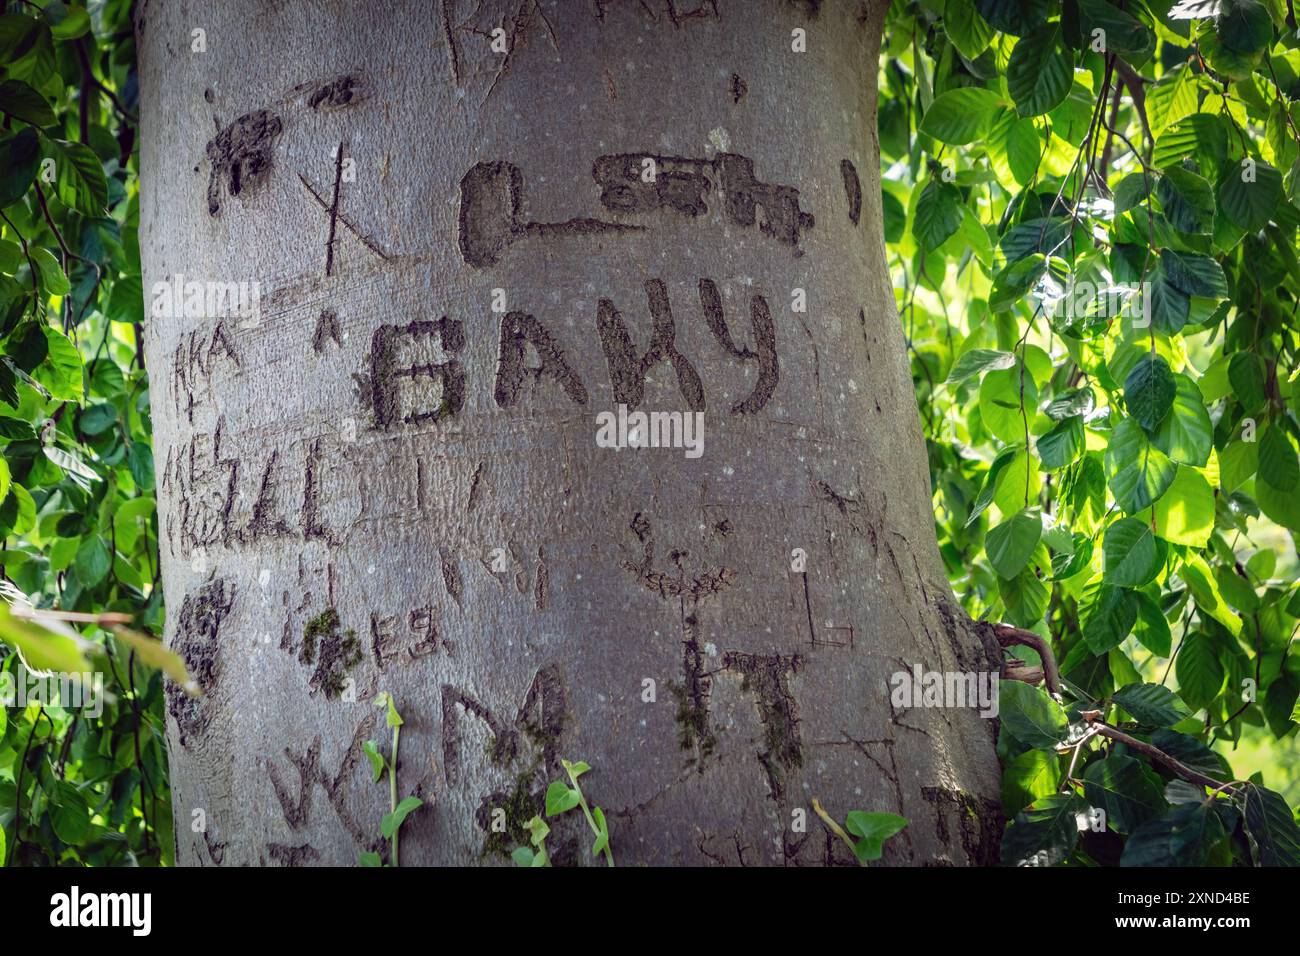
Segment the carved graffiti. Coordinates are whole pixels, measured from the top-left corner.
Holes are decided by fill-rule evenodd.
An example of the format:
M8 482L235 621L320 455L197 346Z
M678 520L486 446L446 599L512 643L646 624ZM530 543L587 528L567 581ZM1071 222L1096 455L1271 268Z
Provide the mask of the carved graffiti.
M815 226L815 217L801 208L796 187L762 182L755 174L753 160L740 154L723 152L710 159L633 153L599 156L591 172L600 189L599 202L609 211L622 214L648 214L664 209L693 218L709 212L709 197L715 186L721 195L721 211L728 223L747 228L756 226L764 234L797 249L802 232ZM522 171L512 163L499 161L474 164L461 180L457 244L466 263L478 269L494 265L508 246L527 236L547 238L639 232L649 227L582 216L555 223L527 222L519 216L525 186Z

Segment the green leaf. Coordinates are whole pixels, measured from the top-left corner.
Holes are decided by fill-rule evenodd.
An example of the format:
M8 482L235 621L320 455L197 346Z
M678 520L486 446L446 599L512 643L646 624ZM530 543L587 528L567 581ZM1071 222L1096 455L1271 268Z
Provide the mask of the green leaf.
M561 781L553 781L548 787L545 797L545 812L548 817L560 815L578 806L580 801L580 795L578 791L569 787Z
M43 672L90 673L93 669L82 652L86 642L65 626L52 623L48 626L34 621L15 617L6 603L0 601L0 639L17 650L30 670Z
M1137 617L1133 629L1133 635L1141 644L1158 657L1167 658L1170 654L1172 637L1169 623L1154 600L1145 593L1140 591L1133 594L1137 610Z
M38 133L33 129L26 126L14 135L0 135L0 209L8 206L22 198L28 191L35 179L41 158Z
M1155 35L1147 26L1130 14L1103 0L1079 0L1078 9L1080 31L1085 43L1091 43L1098 35L1093 32L1099 30L1103 31L1100 37L1104 43L1104 53L1109 54L1118 54L1136 66L1141 65L1155 50Z
M1171 543L1195 547L1205 547L1214 528L1215 514L1214 493L1208 482L1199 471L1180 464L1174 480L1164 495L1155 503L1152 518L1157 536Z
M48 389L52 398L80 403L83 399L83 369L81 355L77 348L63 333L45 324L42 329L47 341L48 350L46 358L33 372L33 377Z
M950 145L965 145L983 137L988 133L998 106L998 96L991 91L973 87L962 87L944 93L937 97L926 112L921 122L920 131L926 135Z
M1135 419L1125 418L1114 430L1104 458L1108 485L1118 504L1127 514L1133 514L1148 507L1161 497L1173 482L1177 468L1165 454L1151 443L1141 425Z
M1021 37L1031 31L1045 20L1052 8L1051 0L974 0L974 4L979 13L995 30Z
M79 846L85 843L90 833L90 810L85 798L75 785L66 781L58 781L53 792L50 796L50 822L55 833L61 841L72 846Z
M1043 470L1058 470L1066 467L1078 459L1084 450L1086 442L1085 430L1081 417L1071 417L1059 422L1051 429L1036 440L1036 447Z
M1280 794L1250 782L1244 787L1245 797L1243 820L1244 829L1250 839L1255 860L1260 867L1300 867L1300 831L1290 808Z
M378 783L382 777L386 765L383 757L379 754L376 743L372 740L368 740L363 743L363 751L371 764L372 772L372 782Z
M1267 8L1257 0L1222 0L1220 13L1216 21L1216 32L1223 46L1241 55L1252 55L1261 53L1267 49L1273 38L1273 25Z
M1282 177L1279 171L1266 162L1247 157L1240 166L1230 166L1218 183L1217 196L1219 207L1232 223L1249 232L1258 231L1270 221L1283 198Z
M1233 395L1245 411L1255 410L1264 404L1267 397L1265 387L1265 372L1263 360L1254 352L1239 352L1230 357L1228 369L1228 377Z
M511 854L511 858L516 865L522 867L532 867L535 858L535 854L532 848L520 846L514 849Z
M381 834L386 839L392 838L409 814L420 807L423 802L420 798L409 796L399 802L394 811L384 816L381 822Z
M1065 99L1073 83L1073 56L1060 48L1060 29L1058 24L1045 24L1018 41L1011 54L1007 67L1006 77L1008 91L1016 104L1018 114L1023 117L1036 116L1049 112Z
M1071 793L1043 797L1032 806L1017 814L1004 833L1002 847L1002 861L1004 865L1023 866L1055 865L1062 862L1070 855L1078 841L1078 815L1086 809L1078 797Z
M947 384L956 384L977 375L981 375L989 371L1006 369L1012 367L1016 361L1014 353L996 350L976 348L963 353L954 363L946 380Z
M1166 361L1158 356L1147 356L1137 363L1125 379L1124 387L1126 407L1130 415L1149 431L1154 431L1172 407L1176 392L1174 376Z
M989 531L985 542L986 552L990 562L999 575L1004 578L1012 578L1025 568L1039 542L1042 532L1042 518L1037 508L1025 508Z
M1227 607L1206 561L1198 554L1185 555L1178 573L1188 586L1196 600L1198 609L1221 623L1235 636L1241 634L1241 619Z
M358 864L361 867L374 868L379 868L383 866L382 859L378 853L369 851L359 853Z
M1132 833L1143 824L1164 812L1168 806L1159 777L1137 760L1127 756L1111 756L1088 765L1084 775L1084 796L1088 803L1105 811L1109 828L1121 833Z
M1151 164L1160 169L1175 167L1183 160L1190 157L1200 157L1212 168L1216 170L1225 157L1227 150L1227 133L1223 123L1216 114L1193 112L1189 116L1173 123L1157 137Z
M1225 672L1209 637L1202 632L1195 632L1185 638L1176 661L1176 673L1180 693L1189 706L1198 709L1209 706L1218 696L1224 685Z
M891 813L852 811L847 814L845 825L847 832L859 838L854 847L857 858L863 862L871 862L880 859L883 854L883 845L886 840L900 832L907 827L909 822L906 818Z
M1170 728L1192 714L1189 708L1170 690L1161 684L1147 683L1138 683L1125 686L1115 693L1113 699L1144 727L1150 729Z
M112 565L112 555L104 539L96 534L85 538L78 549L75 562L78 577L82 584L88 587L92 587L104 579Z
M138 663L161 671L187 693L193 696L201 696L201 689L188 673L184 659L178 654L166 647L159 639L119 625L112 628L114 639L127 646L134 653Z
M1104 654L1112 648L1118 646L1131 631L1136 621L1138 612L1137 602L1131 591L1105 584L1089 585L1085 593L1080 609L1083 622L1082 634L1086 645L1096 654Z
M1168 455L1173 461L1196 467L1203 467L1207 462L1213 446L1213 428L1209 414L1196 383L1186 375L1174 374L1175 392L1170 412L1160 424L1154 438L1155 445Z
M610 838L607 821L601 807L592 807L592 816L597 828L598 832L591 851L593 856L598 855L608 847Z
M43 96L26 83L13 79L0 81L0 111L22 121L38 127L52 126L56 121L53 111Z
M998 592L1005 606L1007 620L1016 626L1030 628L1042 623L1050 597L1050 590L1039 576L1035 567L1031 565L1012 578L997 577Z
M1161 264L1152 271L1149 289L1151 320L1156 329L1170 335L1175 335L1182 331L1189 318L1191 305L1189 295L1171 283Z
M1038 389L1033 377L1027 369L1014 367L987 373L982 380L979 392L979 408L984 424L994 436L1009 443L1026 440L1027 420L1032 422L1038 402Z
M987 49L995 32L977 12L971 0L947 0L943 12L943 23L948 36L961 54L969 60L975 60Z
M962 200L960 192L956 187L933 177L918 198L913 225L913 234L920 245L927 249L934 249L941 245L958 230L962 222Z
M1052 748L1064 738L1068 721L1063 709L1042 690L1020 681L1001 680L999 684L999 714L1004 729L1023 745L1030 748Z
M1229 292L1222 266L1214 258L1190 253L1180 253L1167 248L1160 251L1160 258L1164 273L1170 283L1187 295L1218 299L1228 298Z
M29 247L29 252L36 267L41 287L47 295L56 296L66 295L71 290L71 284L58 260L53 254L43 247L33 245Z
M1162 816L1148 821L1134 831L1126 842L1120 860L1121 866L1155 867L1196 866L1204 864L1212 847L1226 835L1218 816L1207 804L1197 802L1178 805Z
M1276 490L1283 492L1293 492L1300 483L1300 463L1298 463L1296 450L1283 427L1277 422L1273 422L1264 428L1259 441L1258 475Z
M1209 234L1212 224L1214 208L1214 193L1207 180L1181 167L1173 166L1162 169L1162 176L1157 186L1156 194L1171 225L1180 232L1192 234Z
M1181 63L1168 71L1147 91L1146 108L1153 132L1158 137L1165 128L1189 115L1198 112L1198 96L1196 75L1187 64Z
M104 215L108 200L108 185L100 161L89 148L79 143L63 140L52 140L56 164L56 190L61 201L86 216L99 217Z
M1059 760L1051 750L1032 749L1024 752L1006 764L1002 777L1002 799L1004 812L1011 817L1037 800L1055 794L1061 773Z
M1152 581L1164 566L1167 549L1156 537L1150 526L1139 519L1127 517L1115 522L1106 529L1103 546L1105 561L1104 579L1107 584L1121 587L1138 588Z

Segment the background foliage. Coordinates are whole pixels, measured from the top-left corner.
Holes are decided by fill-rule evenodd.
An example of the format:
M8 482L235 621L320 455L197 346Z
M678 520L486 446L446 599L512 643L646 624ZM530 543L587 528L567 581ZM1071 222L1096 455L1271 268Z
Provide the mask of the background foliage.
M58 666L104 670L108 700L100 717L47 705L0 708L0 858L10 865L169 863L173 844L163 735L164 691L162 673L140 664L155 649L124 632L109 634L107 611L128 615L142 631L161 632L162 608L157 582L157 541L147 379L137 344L143 307L137 237L136 84L129 1L111 0L80 6L51 0L6 4L0 23L0 353L0 508L4 597L13 606L86 613ZM0 633L21 644L24 624L7 613L0 616ZM19 655L10 652L0 667L16 677Z
M1293 649L1300 613L1294 534L1300 530L1300 478L1295 411L1300 269L1295 244L1300 215L1300 35L1287 0L926 0L894 3L886 30L879 120L887 242L927 440L941 549L956 591L973 616L1029 629L1048 639L1062 673L1063 708L1035 686L1003 682L1001 753L1004 760L1005 863L1300 864L1300 832L1283 796L1300 797L1295 760L1300 663ZM1159 757L1162 752L1211 780L1197 786ZM1103 833L1083 828L1096 808L1105 812ZM1136 743L1096 733L1104 723Z
M1300 528L1300 465L1295 400L1300 263L1295 250L1300 149L1300 38L1287 0L931 0L895 3L887 24L879 108L885 231L929 449L940 545L956 590L973 616L1013 624L1046 637L1062 669L1061 704L1027 682L1002 685L1006 863L1298 864L1300 837L1291 808L1300 797L1296 739L1300 665L1291 651L1300 621L1294 535ZM148 388L139 343L143 300L137 239L136 86L129 0L18 2L0 14L0 559L8 605L87 616L66 628L60 665L103 668L111 697L100 718L41 704L0 708L0 859L10 864L169 864L173 840L163 739L165 684L149 641L116 625L118 612L142 632L161 632ZM0 636L34 654L27 622L0 608ZM1081 284L1145 292L1079 303ZM1215 784L1189 782L1162 754ZM1097 808L1106 827L1079 828ZM8 651L0 667L14 674L19 655Z

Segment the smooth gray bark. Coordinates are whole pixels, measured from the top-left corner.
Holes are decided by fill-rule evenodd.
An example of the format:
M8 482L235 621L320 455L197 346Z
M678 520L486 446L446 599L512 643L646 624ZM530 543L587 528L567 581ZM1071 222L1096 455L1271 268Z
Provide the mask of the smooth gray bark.
M146 293L159 281L259 282L261 316L154 317L147 328L169 637L207 690L202 701L168 700L178 859L188 865L352 863L379 841L388 783L373 784L361 743L390 739L372 696L390 690L404 716L398 791L425 799L402 831L402 864L505 860L563 758L591 763L584 790L607 811L619 864L851 863L810 808L814 797L841 821L850 809L902 813L912 825L886 845L887 864L988 862L999 834L994 724L965 709L892 709L886 681L897 670L979 671L998 666L952 598L937 553L924 445L884 252L874 115L881 3L647 2L146 2L138 18L143 113L141 243ZM704 451L598 448L596 415L621 401L644 410L704 411ZM588 860L589 834L578 813L551 823L555 862ZM492 51L493 28L503 27L508 53ZM806 30L806 52L792 51L793 30Z

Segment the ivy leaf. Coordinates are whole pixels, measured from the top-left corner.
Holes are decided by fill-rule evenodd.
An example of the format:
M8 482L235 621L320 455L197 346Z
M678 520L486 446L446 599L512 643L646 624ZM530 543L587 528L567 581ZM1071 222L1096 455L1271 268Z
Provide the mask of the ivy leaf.
M391 813L384 815L381 821L381 834L386 839L391 839L410 813L422 806L423 802L420 798L409 796L399 802L396 807Z
M371 764L372 772L372 782L378 783L382 777L386 765L384 760L378 751L377 746L373 740L368 740L363 743L363 751Z
M896 814L876 812L852 811L846 815L845 830L858 838L854 848L857 858L863 862L871 862L880 859L883 854L883 843L906 827L910 821Z
M578 791L567 786L561 781L553 781L548 787L545 797L545 812L548 817L560 815L578 806L580 801L580 795Z

